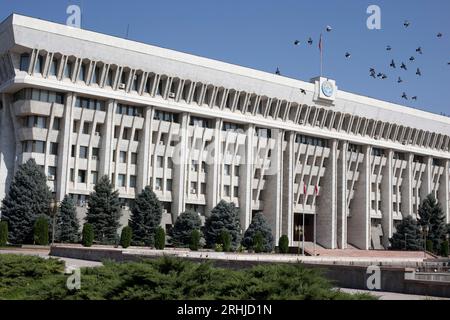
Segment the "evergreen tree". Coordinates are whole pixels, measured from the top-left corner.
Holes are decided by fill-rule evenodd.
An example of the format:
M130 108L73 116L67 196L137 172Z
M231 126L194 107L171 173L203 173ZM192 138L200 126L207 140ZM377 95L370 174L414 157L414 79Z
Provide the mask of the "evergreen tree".
M433 247L436 252L440 252L442 242L445 240L446 228L445 222L446 218L442 208L440 204L433 195L428 195L423 201L419 208L418 213L419 217L418 221L419 225L429 228L427 235L427 240L431 240Z
M121 214L119 195L118 191L113 189L111 182L107 176L102 176L94 188L94 192L90 194L88 203L89 207L86 217L86 222L92 225L94 233L94 239L99 242L105 244L113 244L117 241L118 237L117 231L119 226L119 221Z
M20 165L13 179L8 193L2 202L2 220L7 221L9 229L9 241L13 244L29 244L33 243L34 237L33 231L35 222L38 216L49 214L50 208L51 193L47 185L47 180L43 171L36 163L34 159L30 159L24 164Z
M162 227L158 227L155 234L155 248L158 250L164 250L166 241L166 235L165 231Z
M48 245L49 241L49 217L45 215L42 215L37 218L35 222L34 231L34 244L39 245L45 246Z
M287 235L282 235L279 240L279 252L283 254L287 254L289 251L289 239Z
M173 227L170 231L169 234L171 238L171 242L174 246L181 247L187 247L191 244L192 231L201 229L201 221L199 216L196 212L190 211L186 211L177 218Z
M241 233L239 217L239 211L233 203L228 203L223 200L211 211L211 215L206 219L204 231L207 246L211 248L218 242L221 230L225 229L229 232L232 240L232 246L234 250L239 244L241 236Z
M390 240L392 249L397 250L418 251L423 250L423 241L420 230L419 226L415 220L411 216L407 216L409 217L404 218L402 222L396 227L397 231Z
M128 248L131 244L132 238L132 231L131 227L127 226L126 226L122 229L120 241L120 245L124 248Z
M242 245L248 249L253 248L254 244L254 238L257 232L261 232L263 239L262 252L272 252L274 245L274 241L271 229L267 223L262 213L258 212L254 216L251 223L248 228L245 232L242 241Z
M70 196L66 195L61 203L56 219L55 234L55 238L57 242L64 243L77 243L79 240L79 233L80 227L76 212L76 210L74 202Z
M154 245L155 233L161 222L162 216L162 207L157 197L150 187L148 186L137 196L131 215L129 222L129 226L132 228L133 234L133 245L141 245L150 246Z

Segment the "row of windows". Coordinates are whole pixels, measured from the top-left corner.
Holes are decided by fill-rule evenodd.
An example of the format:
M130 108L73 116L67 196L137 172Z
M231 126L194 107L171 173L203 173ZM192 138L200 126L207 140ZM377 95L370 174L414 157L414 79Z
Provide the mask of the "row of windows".
M302 135L297 135L295 141L297 143L315 146L323 147L327 147L327 140L315 137L306 136Z
M143 117L142 110L142 108L140 107L130 106L128 105L118 104L116 110L116 114L119 114L131 116Z
M81 146L80 145L79 150L78 158L83 159L88 159L88 153L89 147L85 146ZM99 160L99 148L92 148L91 151L91 160ZM75 157L76 149L76 145L72 145L71 150L71 157Z
M34 89L26 88L28 89L23 89L14 94L13 99L14 102L21 100L30 100L62 104L64 103L64 95L65 94L46 90Z
M140 129L136 129L134 132L134 136L135 137L131 137L132 133L132 129L130 128L124 127L122 132L122 136L121 139L124 140L131 140L131 138L133 138L133 141L139 141L141 135L141 131ZM119 139L120 135L120 126L115 126L114 131L114 137L115 139Z
M103 111L107 110L105 108L105 102L101 100L94 99L83 97L76 97L75 107L93 110Z
M22 141L22 152L25 153L25 152L30 153L36 153L45 154L46 150L46 142L44 141L34 140L31 140L27 141ZM58 155L58 150L59 144L57 143L52 143L54 142L50 143L50 155Z
M155 110L154 115L154 120L179 123L179 115L174 113L162 111L160 110Z
M48 117L42 116L27 116L22 118L22 123L23 127L30 128L36 128L47 129L48 127ZM61 118L55 117L53 123L52 129L55 130L60 130L60 128Z
M120 151L119 154L119 163L127 163L127 159L128 159L126 151ZM131 163L132 165L136 165L138 160L138 154L136 153L131 153ZM113 162L116 162L116 150L114 150L113 153Z

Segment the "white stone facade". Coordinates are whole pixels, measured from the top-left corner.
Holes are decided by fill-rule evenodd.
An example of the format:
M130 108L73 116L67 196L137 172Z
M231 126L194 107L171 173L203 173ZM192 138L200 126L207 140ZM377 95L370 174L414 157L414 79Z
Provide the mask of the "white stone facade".
M182 211L189 209L198 211L204 218L222 198L239 206L242 228L247 228L254 212L261 211L271 225L275 239L288 234L292 247L298 244L298 225L305 223L306 241L315 240L326 248L346 248L348 244L364 249L387 247L396 224L408 215L416 216L418 205L427 194L434 193L442 205L449 221L450 192L449 187L450 168L450 119L445 117L338 90L334 81L320 78L305 82L156 47L18 15L12 15L0 25L0 199L4 197L17 165L33 157L48 175L48 183L58 201L69 193L77 199L81 219L85 211L85 202L99 176L109 175L123 199L123 225L127 221L132 200L143 187L150 184L166 209L162 225L170 225Z

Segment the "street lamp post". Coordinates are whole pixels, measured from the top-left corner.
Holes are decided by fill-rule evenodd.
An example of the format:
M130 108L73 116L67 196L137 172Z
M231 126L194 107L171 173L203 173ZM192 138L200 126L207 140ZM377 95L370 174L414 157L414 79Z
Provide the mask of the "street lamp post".
M295 228L299 235L298 242L298 253L300 256L300 246L301 242L303 239L303 226L297 225ZM302 254L304 257L304 244L303 242Z

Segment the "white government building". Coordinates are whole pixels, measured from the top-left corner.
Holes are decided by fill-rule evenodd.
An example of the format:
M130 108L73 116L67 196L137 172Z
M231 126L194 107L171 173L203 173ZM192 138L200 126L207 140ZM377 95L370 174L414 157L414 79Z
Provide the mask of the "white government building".
M432 192L443 206L449 223L450 213L449 167L450 161L450 118L338 90L335 81L319 77L306 82L136 42L14 14L0 24L0 200L4 197L15 171L20 164L32 158L45 169L49 186L59 202L67 194L72 195L79 207L80 219L85 214L86 201L99 176L108 175L120 192L123 208L122 223L126 223L136 194L150 184L164 206L163 226L169 227L180 213L188 209L197 211L203 218L222 199L239 206L241 226L245 230L255 212L263 212L277 240L283 234L288 235L291 246L298 246L300 237L299 226L304 224L305 239L330 249L346 248L350 245L363 250L386 248L397 224L408 215L416 216L418 206L425 196Z

